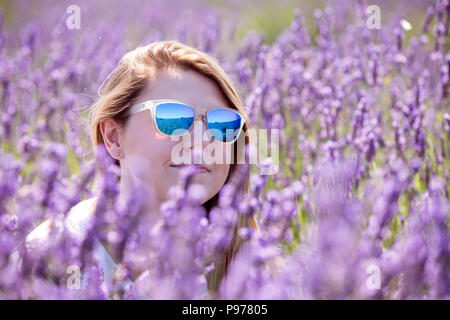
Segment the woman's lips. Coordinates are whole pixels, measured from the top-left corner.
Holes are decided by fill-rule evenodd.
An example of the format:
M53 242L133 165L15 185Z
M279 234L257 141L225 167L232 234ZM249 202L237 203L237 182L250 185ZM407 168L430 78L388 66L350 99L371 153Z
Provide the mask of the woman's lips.
M207 166L200 164L180 164L174 165L176 164L171 164L170 167L179 168L181 168L190 165L196 167L197 171L201 173L205 172L209 172L211 171Z

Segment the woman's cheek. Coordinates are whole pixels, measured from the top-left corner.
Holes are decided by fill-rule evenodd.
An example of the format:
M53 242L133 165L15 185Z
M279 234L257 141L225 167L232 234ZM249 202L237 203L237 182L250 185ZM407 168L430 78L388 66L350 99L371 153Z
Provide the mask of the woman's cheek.
M224 184L226 179L228 175L230 165L225 163L226 164L220 164L216 165L217 167L216 169L215 167L216 174L215 181L222 185L220 187Z

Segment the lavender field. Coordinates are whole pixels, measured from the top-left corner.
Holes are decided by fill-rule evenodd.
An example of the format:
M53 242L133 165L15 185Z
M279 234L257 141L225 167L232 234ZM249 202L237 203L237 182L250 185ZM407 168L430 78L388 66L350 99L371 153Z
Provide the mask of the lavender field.
M229 245L238 214L255 215L260 229L241 228L237 230L244 243L217 291L215 299L450 299L450 104L449 1L321 1L316 6L293 1L191 1L144 1L126 5L120 2L88 1L0 1L0 299L204 299L205 274L212 270L218 253ZM186 168L159 213L158 227L136 222L142 214L139 201L147 195L137 189L129 203L116 202L119 168L103 147L94 147L89 139L88 116L90 107L98 97L98 89L124 53L157 40L178 40L216 57L238 88L253 128L280 129L279 170L275 175L259 175L259 169L271 163L269 159L256 165L243 165L233 181L221 188L218 206L205 219L205 209L197 203L202 189L190 182L194 172ZM51 230L49 239L29 250L25 237L47 218L53 226L61 222L76 203L98 195L95 219L84 238L75 239L66 231ZM104 240L114 243L121 259L110 288L100 285L101 273L93 256L93 236L106 221L116 222L116 229L103 233ZM93 280L86 291L68 287L68 265L76 265ZM128 276L127 264L136 260L148 270L126 291L118 283ZM373 3L381 8L381 29L368 28L366 8ZM69 29L66 10L71 4L80 7L81 28ZM251 175L248 193L238 192L246 174ZM147 243L145 255L137 243Z

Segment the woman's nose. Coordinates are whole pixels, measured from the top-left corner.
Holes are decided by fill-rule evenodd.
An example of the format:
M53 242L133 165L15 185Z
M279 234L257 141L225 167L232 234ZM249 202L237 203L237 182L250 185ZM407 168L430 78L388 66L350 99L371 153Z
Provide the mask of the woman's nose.
M206 117L204 114L196 114L194 118L194 122L190 130L190 141L189 145L190 149L198 148L202 148L206 147L210 143L211 143L213 139L208 129Z
M206 116L203 114L196 114L194 118L194 128L192 136L192 145L197 144L197 145L201 143L204 147L205 146L211 142L212 142L212 137L208 129Z

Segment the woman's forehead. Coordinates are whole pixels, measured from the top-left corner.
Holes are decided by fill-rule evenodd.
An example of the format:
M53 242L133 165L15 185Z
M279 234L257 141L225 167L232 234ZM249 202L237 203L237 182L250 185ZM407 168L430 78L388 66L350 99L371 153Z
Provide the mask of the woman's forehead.
M157 74L147 85L141 93L139 97L139 101L163 99L173 99L187 104L201 111L209 110L215 107L230 107L222 91L215 81L200 73L195 71L179 69L178 70L162 71Z

